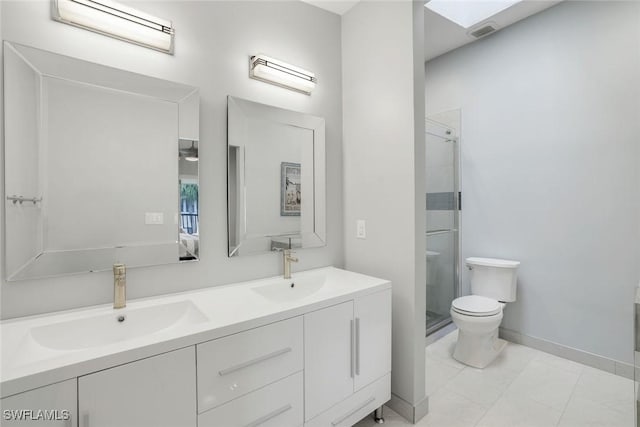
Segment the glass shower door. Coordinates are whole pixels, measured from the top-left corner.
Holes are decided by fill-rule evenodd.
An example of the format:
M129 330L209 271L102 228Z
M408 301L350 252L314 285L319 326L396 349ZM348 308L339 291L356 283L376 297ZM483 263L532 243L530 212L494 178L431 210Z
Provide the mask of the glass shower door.
M459 295L459 245L458 216L460 204L458 182L458 142L455 129L427 119L426 126L426 247L425 259L427 271L426 290L426 330L427 336L451 322L449 311L452 301Z

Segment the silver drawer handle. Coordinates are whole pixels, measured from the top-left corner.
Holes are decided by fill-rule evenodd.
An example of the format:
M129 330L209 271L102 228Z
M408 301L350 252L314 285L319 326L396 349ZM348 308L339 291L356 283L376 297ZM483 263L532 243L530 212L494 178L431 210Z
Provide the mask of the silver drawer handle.
M267 360L287 353L292 351L292 347L288 347L265 355L246 362L241 363L225 369L219 371L219 375L222 376L229 374L248 367L253 365Z
M291 404L287 404L287 405L272 412L246 425L245 427L256 427L288 411L293 408Z
M372 397L352 411L338 419L332 422L332 426L337 426L357 412L370 404L375 401L375 397Z

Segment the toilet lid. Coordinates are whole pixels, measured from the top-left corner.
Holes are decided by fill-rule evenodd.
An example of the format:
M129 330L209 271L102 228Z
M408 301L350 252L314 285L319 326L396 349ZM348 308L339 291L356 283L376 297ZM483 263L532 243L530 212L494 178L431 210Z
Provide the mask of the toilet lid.
M498 314L502 309L501 304L497 301L486 297L475 295L470 295L457 298L452 302L452 308L459 313L478 316L488 316Z

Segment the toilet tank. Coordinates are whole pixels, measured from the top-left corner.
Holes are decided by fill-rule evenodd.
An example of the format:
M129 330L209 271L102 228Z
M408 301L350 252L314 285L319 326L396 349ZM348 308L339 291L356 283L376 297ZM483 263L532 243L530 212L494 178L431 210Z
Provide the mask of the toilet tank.
M517 261L487 258L479 258L474 257L466 259L466 264L470 271L471 294L483 296L504 302L511 302L516 300L517 269L521 262Z

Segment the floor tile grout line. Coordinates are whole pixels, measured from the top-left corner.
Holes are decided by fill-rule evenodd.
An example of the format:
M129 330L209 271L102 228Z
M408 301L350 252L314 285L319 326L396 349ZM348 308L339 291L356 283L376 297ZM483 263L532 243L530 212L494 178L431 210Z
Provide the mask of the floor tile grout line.
M578 376L578 377L574 385L567 401L556 424L556 426L559 426L569 405L573 398L578 384L581 378L585 371L584 367Z
M443 384L434 390L432 392L430 395L427 395L429 398L437 393L442 390L446 388L447 385L463 371L467 368L466 367L462 367L462 368L458 370L458 372L449 379ZM448 391L454 391L449 389L448 389Z
M626 415L626 412L611 406L604 402L599 402L592 399L586 398L582 398L594 404L601 406L609 410L617 413L622 415ZM595 371L595 375L610 376L618 379L619 376L613 373L603 371L597 368L587 366L592 372ZM630 381L630 383L634 404L636 399L635 394L635 381L627 378L621 377L625 380ZM584 374L588 374L589 369L585 369L581 372L580 377ZM634 414L636 409L633 409ZM575 393L575 387L574 390Z
M509 388L515 381L517 378L521 376L532 361L531 359L520 371L506 386L502 392L498 397L491 405L487 410L483 416L483 417L478 420L474 426L477 426L490 410L494 408L494 407L500 400L505 394Z
M484 417L487 413L491 407L492 406L486 406L478 403L461 394L454 390L449 389L445 390L449 393L453 394L460 398L468 401L482 408L483 412L481 416L479 416L477 421L471 426L469 427L475 427Z
M537 350L542 354L537 356L535 359L542 363L552 366L554 366L551 362L544 361L544 357L552 356L552 358L556 358L561 360L564 362L569 362L581 366L580 375L581 375L585 368L591 367L582 363L571 360L566 358L542 351L543 350ZM569 369L559 366L555 366L557 368L570 373L576 373ZM598 369L597 367L592 369Z

